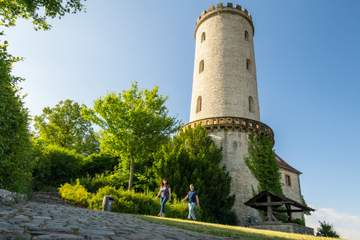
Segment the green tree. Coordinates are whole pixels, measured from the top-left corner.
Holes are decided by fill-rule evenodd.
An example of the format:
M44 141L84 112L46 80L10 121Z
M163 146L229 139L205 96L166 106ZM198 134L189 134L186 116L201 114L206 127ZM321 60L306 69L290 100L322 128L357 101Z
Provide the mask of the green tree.
M82 2L85 2L82 0L0 0L0 26L10 27L15 25L17 20L20 18L32 20L33 23L36 29L49 29L50 25L47 23L48 18L52 18L61 17L68 13L75 13L81 11L84 7Z
M25 192L30 190L31 182L31 171L32 165L30 160L31 146L28 124L29 119L28 112L23 103L23 98L19 92L18 83L21 79L12 75L12 68L14 63L20 60L20 58L16 58L10 55L7 50L7 42L0 39L0 187L11 190ZM46 21L48 17L53 18L62 16L67 13L74 13L83 9L82 0L77 0L0 0L0 27L8 28L15 25L18 18L32 19L35 28L40 29L48 29L50 26ZM3 29L0 29L0 37L3 37Z
M340 237L335 230L334 231L333 225L330 224L325 221L319 221L320 225L320 226L317 230L316 236L327 237L331 237L338 238Z
M92 126L92 123L86 119L81 114L81 108L86 106L81 106L77 103L68 99L64 101L60 101L54 108L47 107L43 109L42 114L34 118L35 122L36 136L39 141L49 145L55 145L77 151L79 153L87 155L98 151L99 144L96 139L96 135Z
M172 191L179 197L184 197L189 190L189 185L194 184L195 188L199 195L204 220L232 224L237 222L234 214L231 210L236 196L230 195L230 190L231 178L225 168L221 163L222 157L222 152L207 134L206 130L200 126L194 129L189 129L179 132L168 144L164 145L156 155L156 162L157 174L162 178L166 178L170 184Z
M15 58L7 53L7 44L0 44L0 188L4 188L15 191L26 192L30 189L31 183L31 169L32 165L30 160L31 146L30 135L28 129L28 122L29 118L27 109L24 107L23 100L19 92L17 84L21 79L13 76L11 73L13 64L19 60L19 58Z
M260 191L269 191L278 194L282 195L281 177L278 165L276 161L275 154L273 147L273 143L270 137L264 135L258 134L260 135L251 134L249 136L249 140L248 155L246 159L246 163L252 173L259 182L258 189Z
M156 152L161 144L163 144L168 139L169 135L176 131L178 123L173 117L168 116L168 111L165 105L166 97L159 95L157 86L150 90L139 90L135 82L130 89L119 94L112 93L95 101L93 109L84 109L84 112L92 122L101 127L101 133L100 148L104 151L120 157L123 169L127 169L128 179L128 190L132 189L136 165L151 157L152 153Z

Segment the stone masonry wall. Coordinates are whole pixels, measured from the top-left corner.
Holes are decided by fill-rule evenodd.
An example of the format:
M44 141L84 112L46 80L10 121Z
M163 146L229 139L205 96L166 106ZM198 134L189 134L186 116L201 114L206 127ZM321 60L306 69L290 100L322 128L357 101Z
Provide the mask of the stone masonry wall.
M285 196L300 203L302 203L303 200L302 200L300 184L300 180L299 175L289 171L285 169L280 168L281 178L283 192ZM291 186L288 186L286 183L285 179L285 175L289 175L291 179ZM294 213L293 216L294 219L299 218L303 218L304 215L301 213Z
M209 117L226 116L242 117L257 120L260 118L256 77L256 68L253 41L253 29L251 24L243 16L236 14L224 13L220 13L203 21L197 28L195 35L196 44L195 55L190 121ZM196 114L196 104L198 96L202 96L202 110ZM249 106L248 99L250 95L254 100L254 112L249 112ZM199 65L202 60L204 61L204 71L199 73ZM247 59L251 59L250 69L246 70L246 63ZM248 31L248 40L245 40L245 31ZM203 42L201 36L205 33L205 39Z
M218 129L211 132L209 134L218 146L223 148L223 163L230 174L232 179L231 186L232 192L236 198L233 208L238 218L240 225L245 225L249 223L250 218L254 220L260 221L261 219L257 210L246 206L243 203L253 197L257 190L258 183L256 179L249 170L245 162L245 158L247 154L248 145L247 134L239 131Z

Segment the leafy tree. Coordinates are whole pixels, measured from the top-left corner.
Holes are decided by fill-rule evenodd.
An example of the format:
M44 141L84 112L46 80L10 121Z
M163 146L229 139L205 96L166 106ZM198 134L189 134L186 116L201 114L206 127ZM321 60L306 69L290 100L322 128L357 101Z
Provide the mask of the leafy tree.
M38 116L35 116L35 127L38 140L50 145L50 144L74 150L78 152L86 155L97 152L99 143L98 142L93 128L91 122L85 119L81 114L81 108L84 107L68 99L64 101L61 101L53 108L48 107L44 108L42 114Z
M23 106L23 100L19 92L17 84L21 79L11 75L12 67L15 62L20 59L13 57L7 53L7 44L0 44L0 188L4 188L15 191L27 192L30 188L31 180L31 167L32 165L30 160L31 148L30 136L28 130L28 122L29 118L27 109Z
M127 170L128 178L128 189L132 189L136 164L140 164L145 160L150 158L151 154L158 150L159 146L168 140L169 135L177 130L177 121L168 115L168 111L165 105L166 98L158 94L158 88L155 87L151 90L139 90L135 82L130 89L119 94L112 93L95 101L94 106L92 110L84 109L84 112L91 121L102 128L100 146L103 151L110 153L115 156L120 156L121 160L122 168Z
M259 134L259 135L251 134L253 135L249 135L249 140L248 155L246 159L246 163L252 173L259 182L258 189L260 191L269 191L273 193L282 195L281 177L278 165L277 164L273 147L273 143L269 136Z
M339 236L335 230L334 231L333 225L330 224L325 221L319 221L320 225L320 226L317 230L316 236L326 237L330 237L339 238Z
M31 184L31 171L32 165L30 160L31 148L30 136L28 129L28 112L23 103L23 99L19 93L18 83L21 79L12 75L12 70L13 64L21 59L11 56L7 51L7 42L0 40L0 187L11 190L24 192L29 191ZM37 29L48 29L49 25L46 21L48 17L52 18L56 17L60 17L67 13L74 13L83 9L82 0L77 0L0 0L0 27L7 27L14 26L19 18L31 19ZM0 29L0 37L3 37L3 31Z
M197 192L198 192L204 218L203 220L230 224L236 222L235 214L231 210L236 196L230 195L230 190L231 178L223 165L221 166L222 155L221 151L207 134L206 130L201 127L193 129L189 129L179 132L168 144L164 145L156 155L156 166L159 177L167 179L171 186L173 192L179 197L184 197L189 190L189 185L193 183Z
M80 11L84 8L83 3L82 5L83 0L0 0L0 26L10 27L15 25L17 20L20 18L32 20L34 26L38 29L49 29L50 25L47 23L48 18L52 18L61 17L68 13L75 13Z

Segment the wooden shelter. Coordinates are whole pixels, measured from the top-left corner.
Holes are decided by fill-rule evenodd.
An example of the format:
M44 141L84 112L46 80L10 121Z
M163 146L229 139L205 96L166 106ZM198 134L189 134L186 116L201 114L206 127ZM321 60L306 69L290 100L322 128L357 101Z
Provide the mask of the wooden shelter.
M284 196L280 196L275 194L268 191L263 191L252 198L246 202L244 204L250 207L266 212L265 222L273 222L278 221L273 214L275 212L280 213L285 212L288 216L288 221L291 222L292 220L292 213L297 212L310 212L315 210L301 203L295 201Z

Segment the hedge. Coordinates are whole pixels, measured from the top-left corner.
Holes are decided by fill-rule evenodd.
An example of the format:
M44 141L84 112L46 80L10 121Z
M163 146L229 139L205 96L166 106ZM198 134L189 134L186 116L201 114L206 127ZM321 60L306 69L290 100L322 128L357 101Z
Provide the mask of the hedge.
M96 210L100 210L102 206L102 200L105 195L111 195L114 199L112 207L113 211L115 212L150 215L158 215L160 207L159 199L155 197L153 193L151 194L137 193L109 186L102 187L95 193L89 193L84 186L81 185L79 181L74 184L65 183L59 189L59 193L62 199L70 203ZM166 205L166 217L185 218L188 212L186 203L175 201ZM198 214L198 218L201 219L201 214L199 210Z

